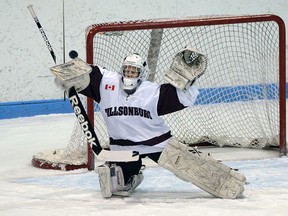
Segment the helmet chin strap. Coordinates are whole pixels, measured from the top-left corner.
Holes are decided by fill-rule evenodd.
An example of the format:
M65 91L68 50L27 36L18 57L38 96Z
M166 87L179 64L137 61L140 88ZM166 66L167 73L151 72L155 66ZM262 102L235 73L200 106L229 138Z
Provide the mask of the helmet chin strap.
M136 88L135 88L130 90L126 89L123 89L126 94L128 95L132 95L134 92L135 94Z
M140 79L136 78L130 78L122 77L123 87L124 92L129 95L133 94L133 92L134 94L137 88L142 82Z

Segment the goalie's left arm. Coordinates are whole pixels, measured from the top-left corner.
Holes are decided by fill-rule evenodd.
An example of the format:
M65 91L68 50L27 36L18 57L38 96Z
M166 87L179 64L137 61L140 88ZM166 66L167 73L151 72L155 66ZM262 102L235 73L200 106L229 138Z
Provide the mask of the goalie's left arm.
M165 80L177 88L185 91L186 90L190 88L195 82L195 81L205 73L207 66L207 57L201 52L197 50L190 45L187 45L187 46L179 51L174 57L171 65L168 71L165 73L164 78Z

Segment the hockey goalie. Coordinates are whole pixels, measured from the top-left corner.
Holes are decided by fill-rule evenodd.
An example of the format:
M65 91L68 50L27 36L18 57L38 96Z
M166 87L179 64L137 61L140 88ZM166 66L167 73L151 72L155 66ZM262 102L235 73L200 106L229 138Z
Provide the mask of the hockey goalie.
M102 196L108 198L114 195L128 196L143 182L143 168L142 159L147 157L173 173L179 178L193 184L216 197L234 199L242 196L246 179L245 176L222 163L203 153L178 141L172 136L169 128L161 116L193 106L199 93L196 86L197 80L205 73L207 66L207 57L201 52L189 45L175 54L170 67L164 76L167 83L163 84L154 83L147 80L149 71L146 60L139 54L133 53L125 57L123 63L119 67L119 71L111 71L96 65L88 65L78 57L65 65L52 67L51 70L56 76L57 85L68 89L73 86L79 93L92 98L99 104L101 113L106 125L110 142L110 151L119 154L123 151L139 152L139 159L131 161L119 161L110 159L97 168Z

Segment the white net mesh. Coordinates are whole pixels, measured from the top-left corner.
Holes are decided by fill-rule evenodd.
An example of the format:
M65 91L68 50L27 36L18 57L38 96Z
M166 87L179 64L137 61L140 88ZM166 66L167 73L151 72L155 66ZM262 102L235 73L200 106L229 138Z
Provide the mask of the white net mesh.
M181 27L168 27L161 29L161 33L153 37L153 29L139 29L117 32L102 32L95 35L93 41L93 63L113 70L118 71L124 57L130 53L135 52L148 57L151 51L151 40L157 52L153 54L158 60L148 67L155 69L154 82L163 83L163 75L168 69L175 54L186 45L190 44L208 56L208 67L206 73L195 83L201 92L195 106L164 117L171 128L174 136L185 143L196 143L204 141L221 146L225 145L261 148L268 146L279 145L279 28L276 22L257 22L237 23L226 25L217 25ZM147 21L147 25L154 26L156 21ZM130 23L121 24L115 23L117 27ZM135 22L129 24L134 26L140 23Z
M61 149L47 150L40 152L33 156L33 159L35 159L41 163L46 164L51 164L52 167L59 167L64 171L66 165L72 165L77 166L87 164L88 157L87 150L87 141L81 128L79 123L75 116L75 121L73 129L69 140L65 149ZM109 142L106 128L104 124L101 114L98 112L99 108L96 103L95 105L94 123L94 127L96 134L102 139L99 139L101 146L104 148L108 147ZM79 95L80 98L85 109L87 110L86 103L87 105L87 97Z

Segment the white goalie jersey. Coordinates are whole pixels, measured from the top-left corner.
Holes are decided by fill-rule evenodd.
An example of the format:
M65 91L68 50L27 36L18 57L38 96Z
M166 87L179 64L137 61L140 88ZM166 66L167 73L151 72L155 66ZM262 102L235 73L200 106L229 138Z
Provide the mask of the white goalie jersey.
M100 110L105 122L110 140L110 150L130 150L137 151L141 154L145 154L157 152L161 152L172 136L169 128L160 116L183 109L194 104L199 93L194 85L186 92L176 88L169 84L158 84L147 81L143 81L138 87L136 92L130 95L125 94L121 86L122 84L121 77L118 73L109 71L93 65L93 69L90 75L90 83L88 87L80 93L93 98L100 106Z

